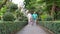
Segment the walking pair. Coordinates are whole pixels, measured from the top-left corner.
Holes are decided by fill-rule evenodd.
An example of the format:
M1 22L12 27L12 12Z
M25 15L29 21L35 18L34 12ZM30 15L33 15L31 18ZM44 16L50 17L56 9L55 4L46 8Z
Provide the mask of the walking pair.
M28 24L32 25L36 25L37 17L38 16L35 11L32 15L31 12L28 12L27 16L28 20Z

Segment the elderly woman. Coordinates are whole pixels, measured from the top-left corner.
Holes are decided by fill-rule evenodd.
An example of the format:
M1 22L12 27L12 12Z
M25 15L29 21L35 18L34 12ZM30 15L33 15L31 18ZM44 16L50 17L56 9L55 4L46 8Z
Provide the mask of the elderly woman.
M27 11L27 12L28 24L32 25L33 24L33 20L32 15L30 11Z

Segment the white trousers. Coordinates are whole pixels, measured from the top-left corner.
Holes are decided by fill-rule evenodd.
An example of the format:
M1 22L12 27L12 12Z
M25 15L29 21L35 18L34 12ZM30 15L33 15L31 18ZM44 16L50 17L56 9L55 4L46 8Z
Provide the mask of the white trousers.
M36 20L34 20L34 25L36 25Z
M28 24L31 25L36 25L36 20L31 19L33 20L28 19Z

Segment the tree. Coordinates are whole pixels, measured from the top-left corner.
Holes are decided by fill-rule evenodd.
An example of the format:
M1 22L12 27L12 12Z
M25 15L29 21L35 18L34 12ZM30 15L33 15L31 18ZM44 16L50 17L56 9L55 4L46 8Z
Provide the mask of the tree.
M0 10L1 8L2 7L6 4L7 0L2 0L2 3L0 5Z
M25 0L26 4L25 2L25 7L30 10L36 11L40 11L40 9L41 9L46 10L42 8L46 8L45 7L45 2L44 0ZM43 10L41 10L41 11L42 11ZM44 6L44 7L43 7L43 6Z
M45 0L48 12L51 14L52 17L53 15L53 20L55 20L57 16L55 15L59 12L55 12L60 10L56 10L60 8L57 7L60 7L60 3L59 5L60 1L60 0ZM49 11L50 11L51 12L49 12ZM55 18L55 16L56 16L56 17Z
M39 12L39 11L42 12L40 11L45 12L45 11L52 16L52 20L58 19L57 18L57 17L60 12L59 13L60 9L60 3L59 5L60 1L60 0L25 0L26 3L25 6L27 9Z

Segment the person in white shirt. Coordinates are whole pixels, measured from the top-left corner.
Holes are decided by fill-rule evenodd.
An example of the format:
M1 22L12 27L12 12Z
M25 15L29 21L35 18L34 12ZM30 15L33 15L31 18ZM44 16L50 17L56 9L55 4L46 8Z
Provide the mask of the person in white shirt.
M29 11L27 12L28 24L32 25L33 23L32 15Z

